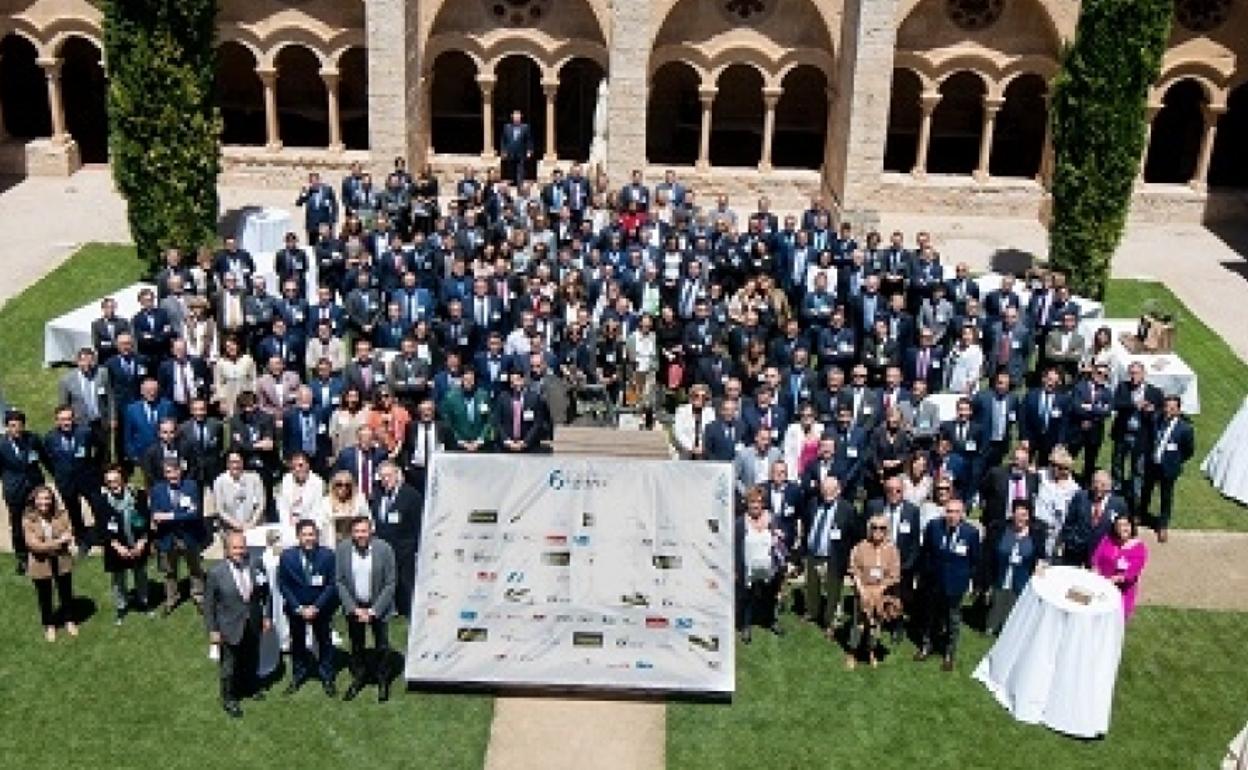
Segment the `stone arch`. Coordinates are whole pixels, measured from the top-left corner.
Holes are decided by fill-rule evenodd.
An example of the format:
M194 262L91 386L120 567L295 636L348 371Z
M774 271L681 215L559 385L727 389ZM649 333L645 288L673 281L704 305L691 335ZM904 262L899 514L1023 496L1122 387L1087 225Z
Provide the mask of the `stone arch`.
M257 51L246 43L233 39L221 41L217 47L215 82L216 99L223 120L222 143L230 145L263 146L266 141L265 115L263 85L256 71L259 59Z
M485 72L498 77L498 67L504 60L514 57L521 57L529 60L537 67L542 79L548 78L551 68L551 58L549 50L538 41L532 38L516 34L509 34L505 36L485 43L484 48Z
M893 70L887 133L884 155L883 167L886 171L907 172L913 171L917 158L917 142L922 117L921 108L921 95L928 87L930 82L912 68L898 66Z
M593 138L593 118L597 103L597 88L605 77L605 68L596 61L585 57L574 57L563 63L558 70L559 85L556 96L556 153L559 158L580 161L588 161Z
M796 7L799 13L806 14L802 21L817 19L819 24L801 23L802 31L812 35L812 39L819 38L819 44L812 47L824 47L831 53L835 53L834 41L839 38L839 25L842 15L838 4L821 0L799 0L791 3L787 0L770 0L782 4L788 3L790 12ZM650 0L652 28L650 43L652 50L662 46L665 34L669 29L669 23L682 11L678 7L683 3L698 4L697 14L704 20L713 20L718 26L736 26L722 17L716 9L707 7L709 3L721 2L723 0ZM764 19L759 28L766 32L785 26L793 26L791 18L785 18L778 7L776 12ZM793 48L804 47L790 45L781 48Z
M778 76L778 67L775 61L756 48L734 46L717 51L710 57L710 78L717 86L724 73L731 68L738 66L747 66L756 70L762 81L762 87L775 87L779 85Z
M1224 79L1221 73L1209 63L1200 61L1184 61L1167 68L1159 77L1157 85L1150 89L1151 101L1160 101L1171 88L1180 81L1189 80L1198 85L1203 92L1205 100L1210 104L1222 104L1225 100L1225 92L1221 85Z
M36 53L36 58L49 56L51 48L45 43L45 36L39 28L24 17L11 16L0 16L0 39L13 35L24 40L32 46Z
M64 46L75 37L83 39L89 42L100 51L102 60L104 47L102 31L97 24L85 18L72 16L57 17L43 28L43 35L48 41L46 49L53 57L62 57Z
M1002 90L1002 104L995 122L989 170L991 176L1034 178L1039 172L1044 148L1046 123L1048 118L1046 97L1048 90L1047 78L1037 73L1014 73Z
M315 58L319 69L328 68L333 62L326 52L324 41L317 37L309 31L297 28L285 28L269 36L270 44L267 48L266 53L267 66L277 67L279 60L288 49L304 50Z
M1195 77L1187 77L1171 83L1162 94L1162 107L1153 119L1144 173L1145 183L1188 183L1195 173L1204 127L1202 107L1208 104L1207 86Z
M446 19L446 11L453 7L457 10L466 5L469 0L430 0L422 10L429 22L425 27L426 32L424 42L428 43L445 25ZM605 45L609 41L612 26L610 17L609 0L580 0L591 13L596 25L596 35L599 41ZM474 4L478 0L471 0Z
M763 89L766 83L766 74L756 66L749 63L736 63L716 72L717 91L712 108L711 131L709 151L712 166L733 166L756 167L761 159L764 116Z
M775 167L819 169L824 163L829 104L827 75L818 67L808 64L798 64L788 69L780 82L781 94L776 106L775 129L772 151L772 162Z
M484 148L484 138L482 134L482 96L476 78L480 71L477 61L467 51L448 50L440 53L431 63L430 109L432 150L438 153L467 154L480 154Z
M1065 0L1011 0L1007 2L1001 18L997 23L982 30L970 31L962 30L952 23L944 11L944 0L900 0L897 7L898 46L902 48L937 48L945 45L979 37L989 40L1014 25L1017 15L1029 14L1038 15L1043 23L1041 31L1051 54L1055 55L1060 52L1063 42L1072 37L1078 13L1078 7L1066 8L1062 5L1075 6ZM922 46L908 46L908 33L919 28L925 31L929 43Z
M983 119L983 100L988 91L988 82L982 74L970 69L942 75L939 87L941 97L932 115L930 148L928 153L927 170L933 173L970 174L977 166Z
M250 29L235 22L223 22L218 25L217 36L218 49L222 44L233 43L241 46L248 50L253 56L257 69L261 67L271 67L271 58L268 54L266 43Z
M362 46L355 46L347 49L336 56L336 65L340 76L338 90L343 142L346 149L365 150L369 148L368 71L367 49Z
M40 57L41 42L27 30L13 27L0 39L0 104L3 112L3 127L9 135L19 139L28 139L51 136L52 128L46 78L37 61Z
M56 49L62 61L61 77L62 97L67 131L77 142L81 159L86 163L106 163L108 158L107 80L103 62L103 50L97 41L73 31L60 38Z
M328 106L325 85L320 73L325 63L324 56L304 44L286 41L276 47L272 54L277 74L276 91L279 131L282 143L287 146L326 148L329 142Z
M676 63L683 64L693 69L697 73L700 83L709 87L713 87L714 79L711 74L712 65L710 59L700 51L687 45L670 45L654 49L651 54L648 70L649 77L652 81L658 71L669 64Z
M1248 134L1248 79L1230 90L1226 101L1227 110L1219 120L1209 172L1208 180L1209 186L1222 187L1248 188L1248 144L1243 140Z
M437 60L447 53L459 53L464 55L472 61L475 70L481 74L491 74L492 70L486 67L487 56L484 46L478 41L460 33L445 33L430 39L428 46L424 53L426 76L432 76Z
M703 71L686 61L672 59L663 63L651 74L647 110L647 160L652 163L692 165L697 161L701 121L701 112L698 91L703 81Z

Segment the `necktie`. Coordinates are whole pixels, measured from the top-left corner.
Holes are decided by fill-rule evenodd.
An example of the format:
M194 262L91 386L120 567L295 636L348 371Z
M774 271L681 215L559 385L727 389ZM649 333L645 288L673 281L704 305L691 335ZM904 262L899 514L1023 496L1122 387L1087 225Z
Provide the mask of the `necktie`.
M81 382L88 419L93 421L99 417L98 411L97 395L93 379L85 374L80 372Z
M521 421L523 405L523 401L522 397L518 395L513 400L513 412L512 427L514 439L519 440L521 436Z
M371 484L372 480L371 469L371 463L366 449L361 446L358 450L360 454L360 484L363 495L367 498L371 496Z
M1027 498L1023 476L1015 476L1013 482L1014 490L1012 500L1024 499Z
M918 371L917 373L918 379L926 379L928 364L928 348L921 348L919 355Z
M820 506L817 516L816 525L813 529L808 547L814 555L821 557L826 555L827 542L828 508Z
M702 424L702 414L701 409L694 410L694 424L693 447L694 449L700 448L701 444Z
M1047 393L1044 393L1041 398L1041 415L1045 429L1047 429L1049 424L1051 396Z
M426 466L431 461L433 446L433 424L427 424L422 427L424 427L424 440L425 452L424 459Z
M236 573L238 577L239 590L244 602L248 602L251 597L252 588L250 578L245 567L241 565L236 565Z
M1102 514L1103 500L1098 500L1094 502L1091 519L1091 523L1094 528L1098 526L1101 520Z

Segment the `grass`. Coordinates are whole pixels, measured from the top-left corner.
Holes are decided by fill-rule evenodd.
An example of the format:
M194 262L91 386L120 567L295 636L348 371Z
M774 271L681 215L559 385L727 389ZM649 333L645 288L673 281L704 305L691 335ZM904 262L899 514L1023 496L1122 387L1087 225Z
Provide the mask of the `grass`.
M1200 470L1200 465L1240 407L1244 397L1244 387L1248 380L1248 365L1241 361L1223 340L1180 302L1175 295L1160 283L1128 280L1113 280L1109 285L1105 304L1106 316L1111 318L1138 317L1145 302L1153 298L1175 315L1177 351L1199 377L1201 413L1192 417L1196 438L1196 451L1176 486L1174 527L1183 529L1247 531L1248 527L1248 508L1220 494ZM1108 463L1109 441L1105 446L1104 463Z
M1015 722L969 673L988 648L988 639L963 627L959 669L953 674L941 672L938 656L920 664L910 660L914 647L907 642L877 670L861 667L852 673L844 670L841 648L828 643L810 625L785 618L789 633L779 640L763 630L751 646L737 646L737 692L731 705L681 703L668 705L667 765L684 770L773 767L788 768L864 767L883 768L1026 768L1049 769L1162 768L1169 770L1216 767L1230 741L1248 718L1243 686L1248 654L1241 642L1246 617L1242 614L1148 608L1141 609L1129 624L1117 684L1110 733L1102 740L1080 740Z
M6 559L0 584L0 606L6 607L7 622L0 626L0 689L7 699L5 728L0 733L0 753L7 767L56 768L80 766L201 768L252 763L331 768L376 767L481 768L492 714L492 699L483 696L407 693L397 688L389 704L377 704L375 687L370 687L352 704L328 699L314 681L290 698L280 694L285 679L272 688L265 702L244 702L245 718L234 722L219 709L216 664L206 658L206 638L200 618L188 603L169 618L131 616L120 629L113 626L106 579L97 556L75 570L75 592L100 604L76 640L62 635L54 645L43 641L31 582L13 575ZM391 628L391 644L404 650L407 626L397 622ZM338 677L340 691L348 684L345 672Z

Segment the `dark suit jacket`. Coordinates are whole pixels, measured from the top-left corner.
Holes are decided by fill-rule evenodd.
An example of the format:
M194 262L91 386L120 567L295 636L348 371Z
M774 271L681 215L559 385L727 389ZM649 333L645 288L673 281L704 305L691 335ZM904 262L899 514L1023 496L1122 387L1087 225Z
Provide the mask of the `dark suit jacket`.
M41 456L44 449L35 435L28 431L23 431L17 439L16 449L6 434L0 437L0 484L11 517L20 516L25 507L28 494L43 481L43 474L40 468Z
M296 452L304 451L302 427L303 427L301 411L298 407L291 407L284 412L282 430L282 444L283 456L288 458ZM313 461L328 457L331 450L331 443L326 428L325 413L313 406L310 412L313 422L314 443L315 447L311 457Z
M264 620L271 618L270 588L264 569L249 565L246 569L250 570L251 595L249 601L244 601L239 592L232 573L233 567L227 559L214 564L206 577L203 607L203 615L206 628L210 633L215 632L220 633L223 642L229 645L236 645L241 642L246 632L250 631L253 639L258 639Z
M495 398L495 407L493 411L495 426L495 433L501 449L503 440L519 440L525 442L524 452L533 452L540 448L541 439L545 432L545 410L539 395L531 389L525 389L522 393L522 409L519 435L514 435L513 429L514 419L514 394L509 390L501 391Z
M900 554L902 572L909 572L915 569L919 561L921 533L920 524L920 513L918 507L908 501L903 501L899 504L900 518L895 542ZM886 515L886 502L882 499L873 499L866 502L864 518L867 522L876 515Z
M277 573L278 587L284 603L284 611L289 615L295 615L299 607L314 606L318 609L318 619L328 620L338 603L334 552L326 546L315 546L308 555L310 571L304 569L302 548L298 547L287 548L280 556Z
M1040 412L1041 396L1042 390L1033 388L1024 398L1020 418L1020 438L1028 441L1034 446L1038 445L1051 447L1063 441L1070 410L1070 400L1068 394L1058 392L1053 393L1047 428Z
M385 541L395 548L396 555L418 550L421 533L422 500L420 492L413 487L403 482L396 490L393 506L383 516L381 508L385 497L379 490L375 495L370 505L377 537Z
M201 486L211 484L224 470L224 427L220 420L209 417L204 420L205 444L200 443L197 423L193 420L186 421L178 428L177 441L180 455L186 459L188 464L187 475L201 484Z
M128 333L132 330L130 320L114 315L113 322L113 331L109 333L108 322L102 317L94 320L91 325L92 345L97 352L99 362L104 363L116 354L116 337L123 333Z
M1009 554L998 554L997 547L1006 532L1013 524L1006 520L995 521L987 529L977 579L982 587L997 586L1004 580L1006 570L1014 569L1014 576L1011 584L1014 590L1019 591L1023 587L1026 577L1030 577L1037 561L1048 559L1047 547L1048 527L1044 522L1032 520L1029 525L1029 538L1032 543L1033 551L1030 559L1021 564L1013 565L1009 564Z
M976 572L981 555L981 540L978 530L966 521L959 523L952 540L947 538L948 527L943 518L929 522L925 532L922 554L924 568L930 590L941 591L948 597L960 597L969 590L972 577Z
M999 466L989 470L984 479L981 490L982 500L981 521L987 526L995 521L1007 519L1010 515L1009 506L1011 495L1012 469L1008 466ZM1026 486L1027 500L1034 504L1039 485L1039 475L1028 470L1023 476Z
M743 422L738 418L734 424L734 435L733 440L729 440L725 424L718 418L705 425L703 437L706 460L725 462L732 462L736 455L736 445L744 442L746 428Z
M149 493L149 502L152 513L174 513L174 520L155 523L155 545L160 552L168 552L174 545L175 539L182 541L188 549L199 551L208 543L208 536L200 504L199 487L193 480L182 480L176 500L168 483L163 481L154 484Z
M1120 440L1130 432L1142 437L1151 426L1152 416L1140 410L1135 406L1132 386L1128 380L1117 385L1113 397L1113 407L1114 415L1111 427L1111 439ZM1153 385L1144 383L1144 400L1154 405L1153 414L1161 413L1164 401L1164 395L1160 389Z
M1093 500L1088 490L1080 490L1072 498L1058 538L1058 544L1063 563L1087 566L1092 553L1103 537L1110 532L1115 517L1121 514L1128 514L1128 509L1125 500L1118 495L1110 493L1103 501L1100 522L1096 527L1092 525Z
M515 124L508 122L500 132L499 147L500 154L504 157L513 160L524 159L526 155L533 152L533 141L532 132L528 123Z
M849 501L838 497L832 505L832 519L826 528L825 535L828 539L828 549L829 573L833 580L843 576L848 565L849 554L852 548L863 536L862 521L854 507ZM809 554L814 554L814 549L809 548L813 538L817 536L818 518L820 511L828 506L817 497L809 503L806 518L809 523L809 530L806 535Z
M119 356L111 357L104 366L108 371L110 385L118 414L124 416L124 411L127 406L140 398L140 384L143 378L156 375L147 358L136 353L129 358L130 371L127 371L127 362Z
M389 620L394 614L397 579L396 559L393 548L383 540L376 538L371 541L372 550L369 603L373 613L381 621ZM346 540L338 544L335 554L335 581L339 600L345 614L353 613L363 598L356 595L354 577L351 571L351 558L355 547L352 541Z
M1175 480L1181 474L1183 464L1194 455L1194 428L1183 416L1178 417L1168 441L1161 449L1161 461L1157 463L1158 442L1163 438L1166 422L1165 417L1158 413L1154 421L1154 425L1148 430L1146 446L1148 469L1164 480Z
M190 384L191 398L199 397L206 398L209 392L210 377L207 366L201 359L189 357L186 360L190 367L193 380ZM174 359L170 358L161 362L157 375L161 397L172 402L175 396L175 388L176 380Z
M133 461L139 461L148 447L157 440L158 425L160 421L174 416L173 406L168 400L161 398L155 404L155 420L148 420L146 402L141 400L131 403L126 409L123 421L123 447L127 458Z

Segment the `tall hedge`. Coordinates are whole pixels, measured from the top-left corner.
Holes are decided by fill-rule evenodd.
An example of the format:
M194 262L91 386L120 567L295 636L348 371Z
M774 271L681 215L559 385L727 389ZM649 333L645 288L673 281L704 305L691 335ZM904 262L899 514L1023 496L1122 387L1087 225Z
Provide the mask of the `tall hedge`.
M192 248L211 242L215 236L218 202L216 184L219 171L220 118L214 103L215 52L214 41L218 0L106 0L104 32L109 76L108 99L110 156L116 185L127 201L130 229L140 257L156 265L162 247Z
M1122 235L1145 142L1147 89L1157 78L1173 11L1173 0L1084 0L1073 45L1066 50L1053 93L1051 122L1054 156L1052 224L1050 230L1050 265L1066 273L1079 293L1102 299L1108 278L1111 260Z

